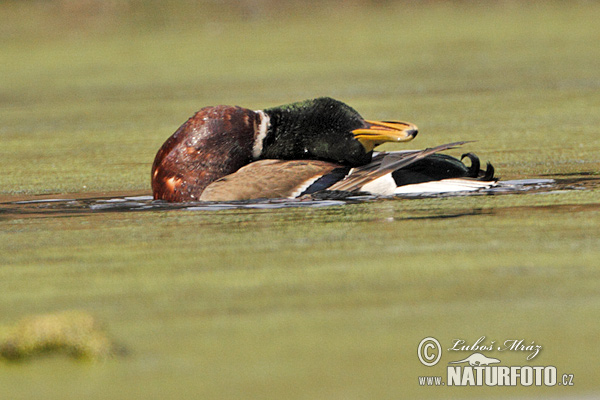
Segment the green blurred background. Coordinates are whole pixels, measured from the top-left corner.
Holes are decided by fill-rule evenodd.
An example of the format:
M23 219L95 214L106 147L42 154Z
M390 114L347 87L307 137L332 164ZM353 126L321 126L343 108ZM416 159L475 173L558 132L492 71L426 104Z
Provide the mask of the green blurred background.
M0 66L2 157L1 191L7 193L74 192L96 190L148 189L148 166L161 143L196 110L205 105L234 104L257 109L326 94L347 102L368 118L403 118L419 125L422 135L409 146L418 148L455 140L480 140L476 148L484 159L491 156L504 177L582 168L569 165L576 159L597 168L598 124L598 62L600 56L597 2L323 2L219 1L60 1L5 1L1 3L2 62ZM530 160L527 153L544 151L544 159Z
M585 190L526 195L386 201L317 209L235 210L209 213L172 210L141 213L92 213L31 218L0 208L0 324L9 326L25 315L76 308L89 311L105 322L108 330L131 354L99 363L80 363L56 356L17 363L0 362L0 398L227 398L347 399L596 396L599 390L596 341L600 330L599 197L596 183L600 166L600 1L234 1L0 1L0 196L4 203L27 195L149 193L150 164L161 143L196 110L206 105L233 104L257 109L324 95L347 102L369 119L405 119L420 126L420 137L400 148L422 148L456 140L477 140L465 148L492 162L503 179L538 177L590 180ZM574 388L421 388L417 376L444 374L445 367L425 368L416 357L417 344L424 336L435 336L445 344L456 338L475 340L483 335L496 339L523 338L545 346L537 362L576 375ZM522 365L521 355L492 355L511 365Z

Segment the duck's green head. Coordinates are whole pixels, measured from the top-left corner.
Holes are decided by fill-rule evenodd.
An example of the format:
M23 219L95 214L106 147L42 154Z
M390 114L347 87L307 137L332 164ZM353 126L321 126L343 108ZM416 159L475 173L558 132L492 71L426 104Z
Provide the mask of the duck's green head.
M255 158L294 159L320 159L355 166L370 162L373 148L385 142L402 142L412 140L418 132L417 127L410 123L398 121L375 121L363 119L359 113L344 103L331 98L317 98L259 111L261 115L261 123L257 130L254 152Z

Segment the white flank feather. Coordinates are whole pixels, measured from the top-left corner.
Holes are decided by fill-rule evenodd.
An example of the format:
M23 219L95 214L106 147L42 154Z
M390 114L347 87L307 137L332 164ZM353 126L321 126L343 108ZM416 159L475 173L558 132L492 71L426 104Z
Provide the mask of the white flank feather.
M423 183L406 185L395 188L392 194L404 194L435 193L443 193L469 191L473 191L490 188L498 184L494 181L482 181L458 178L451 178L438 181L425 182Z

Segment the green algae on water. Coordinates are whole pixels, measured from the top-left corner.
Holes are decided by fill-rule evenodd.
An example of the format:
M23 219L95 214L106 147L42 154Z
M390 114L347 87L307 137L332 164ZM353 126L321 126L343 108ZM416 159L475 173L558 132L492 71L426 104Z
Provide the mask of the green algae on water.
M89 360L97 360L104 359L116 353L117 348L104 331L102 327L95 318L85 311L64 311L55 313L28 316L20 320L11 328L4 328L4 336L0 338L0 359L16 361L31 359L48 354L61 353L76 359Z

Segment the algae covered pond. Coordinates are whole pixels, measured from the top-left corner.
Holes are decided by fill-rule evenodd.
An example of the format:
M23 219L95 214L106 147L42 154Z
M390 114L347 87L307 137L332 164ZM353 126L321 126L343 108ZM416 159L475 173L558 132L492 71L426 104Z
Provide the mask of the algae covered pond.
M597 339L600 332L600 46L600 5L596 2L424 2L227 3L157 2L24 2L0 1L0 350L42 349L24 360L0 358L0 398L117 398L265 398L280 399L510 397L594 398L600 393ZM400 148L416 149L459 140L476 140L463 148L491 161L502 180L517 185L506 190L474 195L316 202L307 207L289 203L169 206L148 200L151 163L159 146L187 117L204 105L235 104L256 109L324 95L344 100L369 119L404 119L419 125L420 137ZM484 336L483 345L513 340L542 349L529 361L530 349L482 352L508 366L555 366L561 386L420 386L420 376L446 376L448 362L466 359L473 351L449 351L457 338L471 346ZM119 350L97 359L73 358L63 349L85 349L78 320L95 343L112 341ZM428 368L419 360L417 348L425 337L435 337L444 347L440 364ZM43 339L31 345L16 337L32 331ZM562 375L572 376L572 385L562 385ZM47 327L64 320L67 328Z

